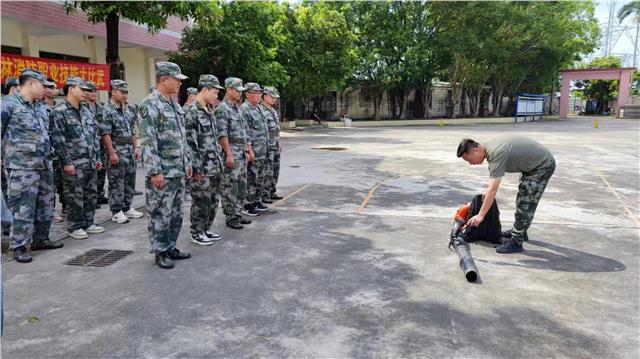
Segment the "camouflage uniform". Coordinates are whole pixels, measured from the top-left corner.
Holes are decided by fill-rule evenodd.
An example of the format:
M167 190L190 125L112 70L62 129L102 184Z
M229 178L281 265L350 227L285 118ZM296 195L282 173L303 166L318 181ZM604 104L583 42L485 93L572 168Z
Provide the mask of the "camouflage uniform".
M97 170L97 197L101 198L105 197L105 193L106 173L107 171L105 165L99 170ZM104 113L104 105L100 103L95 103L93 106L87 102L87 106L94 117L94 120L99 127L103 121ZM99 156L100 160L104 165L107 161L106 150L101 140L100 142L100 152Z
M145 183L146 193L146 205L149 216L148 229L152 253L162 253L175 248L182 224L183 215L182 208L185 186L186 169L192 165L186 139L184 124L184 114L178 103L173 98L165 99L159 91L154 91L141 102L138 108L137 119L140 130L140 143L147 172ZM162 173L164 180L164 188L158 189L152 184L151 177ZM159 62L156 67L161 66Z
M224 98L217 107L215 112L216 126L218 130L218 139L227 136L234 160L234 165L231 169L226 166L226 153L222 152L222 159L224 166L222 181L222 206L227 222L239 216L243 207L247 189L246 177L247 179L246 153L247 137L245 124L238 105L230 103L227 98Z
M192 87L188 87L186 91L187 95L187 99L190 95L197 95L198 91L197 88ZM185 102L185 103L182 107L183 112L185 112L186 114L187 109L194 103L189 104Z
M59 160L54 147L53 160L53 182L54 192L58 194L59 199L64 211L65 207L63 188L62 179L62 167ZM43 101L41 108L48 123L49 133L51 139L53 126L50 115L56 105L55 102L53 107ZM54 198L54 211L55 209L55 196Z
M127 212L131 206L135 188L136 172L135 156L133 144L134 128L136 117L130 106L119 106L110 101L105 105L103 119L100 125L100 132L101 136L109 135L111 138L112 146L118 157L118 164L112 165L108 160L109 198L109 204L111 212L115 214L121 211Z
M93 225L96 205L97 177L96 165L100 160L100 141L98 124L85 102L81 104L78 109L66 100L51 111L51 120L53 124L53 129L52 133L53 143L62 166L71 165L75 167L76 172L73 176L63 172L63 177L66 206L68 213L68 223L67 227L69 232L87 228Z
M2 96L1 101L1 110L3 118L8 118L11 114L15 105L18 101L17 100L18 93L11 94ZM1 165L0 180L2 192L6 197L7 192L8 180L8 174L3 161ZM4 144L2 144L2 148L1 150L2 154L1 158L4 158ZM4 141L4 131L2 135L3 143Z
M204 106L196 100L187 110L185 124L187 135L187 142L190 148L193 159L193 170L194 176L189 180L189 184L192 201L190 216L191 224L191 232L202 233L209 230L214 221L218 205L221 182L221 175L223 168L223 163L220 155L222 151L217 140L218 134L214 117L208 106ZM204 174L203 180L199 182L195 179L195 174Z
M265 176L265 190L262 194L262 199L269 199L271 196L276 194L276 186L279 173L280 161L279 145L280 137L279 117L277 111L272 107L262 105L263 113L267 122L268 132L269 132L268 145L268 163ZM279 98L277 91L273 88L265 86L264 93L274 97Z
M247 131L254 154L254 160L248 164L247 173L247 189L246 202L250 205L260 202L262 198L262 192L265 188L265 171L268 163L267 159L268 131L266 121L262 113L260 105L253 106L250 102L246 101L241 107L242 114L247 127ZM246 88L250 88L248 83Z
M515 219L512 231L512 238L520 243L527 237L526 231L532 223L537 206L545 190L547 184L554 172L556 165L554 160L548 165L537 169L529 173L521 173L516 202Z
M9 110L8 104L3 101L2 108L3 161L8 173L7 204L14 217L10 235L11 241L11 249L22 247L32 242L36 243L48 240L53 211L53 195L52 158L53 150L48 128L49 123L39 102L29 103L20 95L16 95L15 101Z

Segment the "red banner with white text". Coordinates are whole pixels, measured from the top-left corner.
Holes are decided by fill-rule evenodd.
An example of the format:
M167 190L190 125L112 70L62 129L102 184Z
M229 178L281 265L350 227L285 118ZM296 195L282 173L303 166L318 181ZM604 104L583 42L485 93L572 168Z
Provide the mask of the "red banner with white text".
M109 90L109 65L65 61L8 54L3 54L0 56L2 65L1 76L3 84L9 76L18 77L24 68L31 68L39 71L43 73L54 80L58 87L62 87L68 76L78 76L85 80L94 82L98 90Z

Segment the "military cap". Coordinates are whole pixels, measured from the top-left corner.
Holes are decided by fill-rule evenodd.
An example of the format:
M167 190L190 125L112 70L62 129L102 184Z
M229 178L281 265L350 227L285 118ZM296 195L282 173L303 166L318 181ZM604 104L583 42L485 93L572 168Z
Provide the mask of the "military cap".
M238 91L243 92L247 90L244 86L243 88L243 83L241 79L234 77L230 77L226 79L225 80L225 88L227 88L232 87Z
M43 83L43 85L47 86L51 86L52 84L51 82L47 81L45 76L44 75L44 74L39 71L33 69L27 68L26 68L22 71L21 76L26 76L34 78L38 80Z
M204 74L200 76L199 81L199 86L205 86L211 88L224 89L220 84L218 79L216 76L208 74Z
M77 86L81 88L81 89L90 90L90 89L82 78L75 76L68 76L66 80L64 85L65 87L70 86Z
M263 92L262 91L262 89L258 83L249 82L251 83L247 83L246 86L247 91Z
M184 80L188 78L187 76L183 75L180 68L177 64L170 62L159 62L155 64L156 76L163 76L168 75L180 80Z
M115 80L111 80L110 84L112 89L119 90L119 91L128 92L128 86L127 82L117 79L113 79Z
M10 87L17 86L19 85L19 81L18 78L14 77L8 77L5 83L5 87Z
M188 95L192 95L190 94L196 95L197 93L197 89L193 87L188 87L186 91Z
M280 96L276 88L275 87L267 86L263 89L263 94L266 95L268 95L275 98L279 98Z
M85 88L90 91L96 91L97 88L96 87L95 83L94 83L91 81L85 81Z

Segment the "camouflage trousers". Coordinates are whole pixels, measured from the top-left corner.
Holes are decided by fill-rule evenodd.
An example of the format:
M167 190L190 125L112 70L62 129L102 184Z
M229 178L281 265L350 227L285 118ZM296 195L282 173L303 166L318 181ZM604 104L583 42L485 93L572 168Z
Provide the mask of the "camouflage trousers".
M555 160L551 165L541 168L529 173L525 173L521 174L516 201L515 220L512 232L512 238L518 242L522 243L525 235L533 220L536 209L548 182L555 170Z
M29 170L9 169L7 175L8 184L7 193L7 205L13 215L13 221L10 234L11 250L35 242L48 240L52 220L54 196L53 189L53 173L50 169L46 170Z
M196 181L195 176L189 179L188 186L190 188L191 198L190 220L191 224L190 228L192 232L204 232L210 229L215 219L218 205L220 199L221 185L221 174L211 176L205 176L201 182Z
M63 179L63 175L62 166L60 161L53 161L53 184L55 192L58 196L59 200L62 205L63 211L66 207L66 204L64 200ZM54 202L54 210L55 208L55 200Z
M5 197L6 198L8 186L8 172L4 166L5 165L1 165L0 170L0 185L2 192L2 193Z
M103 163L103 167L99 170L97 170L97 197L105 197L105 186L107 174L107 170L106 166L107 166L108 159L106 155L106 149L103 144L100 147L100 154L101 162Z
M267 188L267 192L268 196L275 195L276 193L276 188L279 176L280 168L280 154L277 149L273 154L273 158L270 158L269 169L272 173L268 179Z
M268 164L268 159L254 159L254 161L250 162L247 167L247 188L246 203L249 204L260 202L263 196L263 192L266 192L266 172Z
M277 152L277 149L269 149L267 156L267 163L265 169L265 177L263 189L261 196L262 199L269 199L272 193L272 189L274 186L274 170L275 156Z
M109 204L111 212L115 214L121 211L128 211L131 205L135 189L136 171L136 165L134 157L133 146L129 145L115 147L119 160L115 166L109 163L108 167L109 193Z
M148 230L152 253L158 253L167 251L176 247L177 240L182 227L183 213L182 207L185 188L185 181L184 177L164 178L164 185L162 189L155 188L152 183L150 177L146 177L145 181L146 199L146 205L149 215Z
M245 160L244 153L234 156L234 165L232 168L224 167L222 178L222 187L221 196L223 211L227 221L228 221L240 215L244 204L247 190L247 168ZM226 156L223 155L223 164L226 160Z
M66 207L68 214L68 223L67 228L70 233L78 229L85 229L94 224L94 218L97 201L96 186L97 172L95 168L76 168L76 173L72 176L63 172L64 191L65 195Z

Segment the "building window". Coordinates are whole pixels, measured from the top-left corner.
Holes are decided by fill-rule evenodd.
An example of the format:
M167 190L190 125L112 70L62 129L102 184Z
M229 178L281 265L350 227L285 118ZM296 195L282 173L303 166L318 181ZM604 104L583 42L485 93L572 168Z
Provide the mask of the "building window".
M372 100L372 95L370 89L365 87L361 87L359 93L359 107L364 108L368 107L371 103L373 99Z
M7 54L22 55L22 48L10 46L1 45L1 52Z
M41 51L40 50L39 55L42 58L52 59L64 61L73 61L78 62L89 63L89 58L77 56L61 54Z

